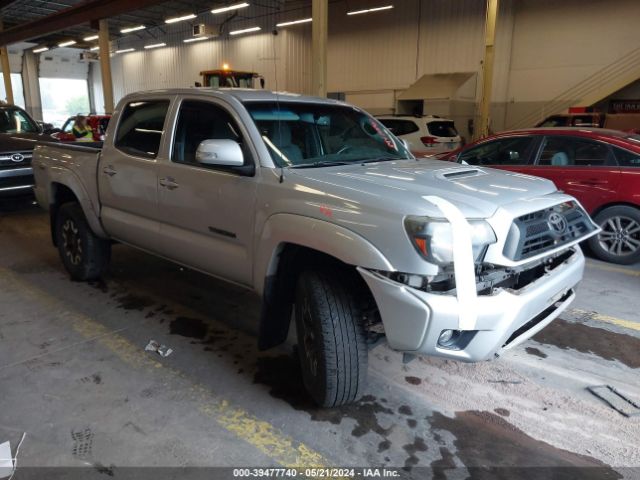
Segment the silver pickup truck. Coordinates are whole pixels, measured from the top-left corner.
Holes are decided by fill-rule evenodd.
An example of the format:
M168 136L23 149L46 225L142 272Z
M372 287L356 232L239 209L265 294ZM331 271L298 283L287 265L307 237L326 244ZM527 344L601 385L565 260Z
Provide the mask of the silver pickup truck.
M259 344L264 349L285 342L292 318L296 325L298 349L305 386L318 405L333 406L352 402L364 390L368 348L383 335L391 348L409 354L433 355L470 362L492 359L542 329L568 306L583 275L584 259L578 244L599 230L575 199L558 191L550 181L524 175L415 158L381 123L360 109L340 102L290 94L248 90L174 89L132 94L121 100L110 123L102 149L40 144L33 153L37 200L50 212L53 241L73 279L93 280L107 269L112 241L121 242L255 291L263 300Z

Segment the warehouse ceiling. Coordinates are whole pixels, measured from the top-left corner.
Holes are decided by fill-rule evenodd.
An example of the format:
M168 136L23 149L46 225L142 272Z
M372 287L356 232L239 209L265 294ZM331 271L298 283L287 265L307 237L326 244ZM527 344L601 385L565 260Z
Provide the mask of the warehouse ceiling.
M141 38L155 36L165 33L166 28L165 19L192 13L199 14L198 23L204 18L207 24L213 22L213 18L205 19L211 9L239 3L239 1L196 0L192 1L183 0L179 1L153 2L144 8L130 11L109 18L110 33L112 40L124 36L119 30L138 25L145 25L147 29L126 34ZM81 6L89 2L78 0L41 1L37 0L18 0L14 1L0 1L0 15L4 23L5 30L45 19L53 15L59 15L69 8ZM310 6L311 0L263 0L258 2L250 2L250 7L227 14L227 18L235 14L233 21L262 17L266 15L277 15L304 9ZM78 42L74 47L86 48L92 45L81 40L87 36L96 35L95 25L88 22L29 39L33 44L54 46L61 42L72 39ZM137 0L131 0L132 7L138 4Z

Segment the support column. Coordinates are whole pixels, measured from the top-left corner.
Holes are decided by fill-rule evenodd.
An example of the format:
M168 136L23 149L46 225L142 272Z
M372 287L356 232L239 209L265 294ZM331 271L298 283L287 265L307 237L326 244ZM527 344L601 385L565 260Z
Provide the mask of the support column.
M22 71L22 76L24 88L24 95L26 110L31 116L37 120L42 120L43 116L39 83L39 57L30 50L25 50L23 54Z
M495 33L499 0L487 0L487 7L485 33L485 47L483 65L483 78L482 97L479 109L480 117L480 123L475 130L474 139L481 138L489 135L490 123L490 111L491 105L493 76L495 53Z
M14 99L12 87L11 82L11 74L9 58L7 49L5 44L0 49L0 61L2 70L7 102L10 104L14 104ZM0 32L3 28L3 24L0 19Z
M99 22L99 48L102 82L105 113L112 114L114 110L113 88L111 71L108 21L102 18Z
M312 27L312 84L313 94L320 97L326 97L327 93L327 52L328 30L328 0L312 0L312 16L313 20Z

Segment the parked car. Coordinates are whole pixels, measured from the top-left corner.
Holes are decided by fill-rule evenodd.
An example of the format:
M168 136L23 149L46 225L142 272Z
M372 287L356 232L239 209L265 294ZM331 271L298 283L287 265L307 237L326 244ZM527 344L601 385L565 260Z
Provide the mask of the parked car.
M93 140L97 142L103 141L104 137L111 115L95 115L86 115L87 123L91 128L93 132ZM72 116L67 119L63 126L58 132L53 134L52 137L62 142L75 142L77 140L72 131L75 120L77 116Z
M34 185L33 172L31 166L32 152L36 142L40 140L51 140L47 133L20 107L2 103L0 107L0 196L11 196L31 194Z
M630 264L640 261L640 136L624 133L620 131L592 128L542 128L504 132L475 142L444 158L472 165L493 167L546 178L553 181L559 189L577 198L600 226L603 232L589 240L589 245L595 255L606 261L622 264Z
M379 116L377 119L399 138L407 142L411 151L418 156L433 155L458 149L462 144L462 140L452 120L447 119L434 116Z
M579 204L547 180L489 169L485 171L434 160L417 161L399 140L378 121L360 109L332 100L253 90L173 89L127 95L120 101L101 150L77 145L37 145L35 153L37 201L50 212L53 239L66 269L77 280L97 279L108 266L113 239L251 289L263 299L259 343L263 349L285 342L292 317L296 321L299 354L305 387L319 405L332 406L353 402L363 390L366 378L367 348L383 331L391 348L411 354L423 354L470 362L489 360L541 330L570 304L583 273L584 258L578 244L599 230Z

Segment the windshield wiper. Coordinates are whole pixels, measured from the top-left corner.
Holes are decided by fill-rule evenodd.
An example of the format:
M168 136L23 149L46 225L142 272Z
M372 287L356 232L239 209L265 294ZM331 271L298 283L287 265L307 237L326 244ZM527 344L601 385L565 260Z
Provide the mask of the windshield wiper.
M320 162L315 162L300 164L292 165L287 168L293 169L300 168L318 168L330 166L334 166L349 165L355 162L335 161L318 161Z
M376 163L387 161L403 160L407 160L405 158L387 157L378 157L380 158L369 159L358 162L359 163L363 165L365 164Z

